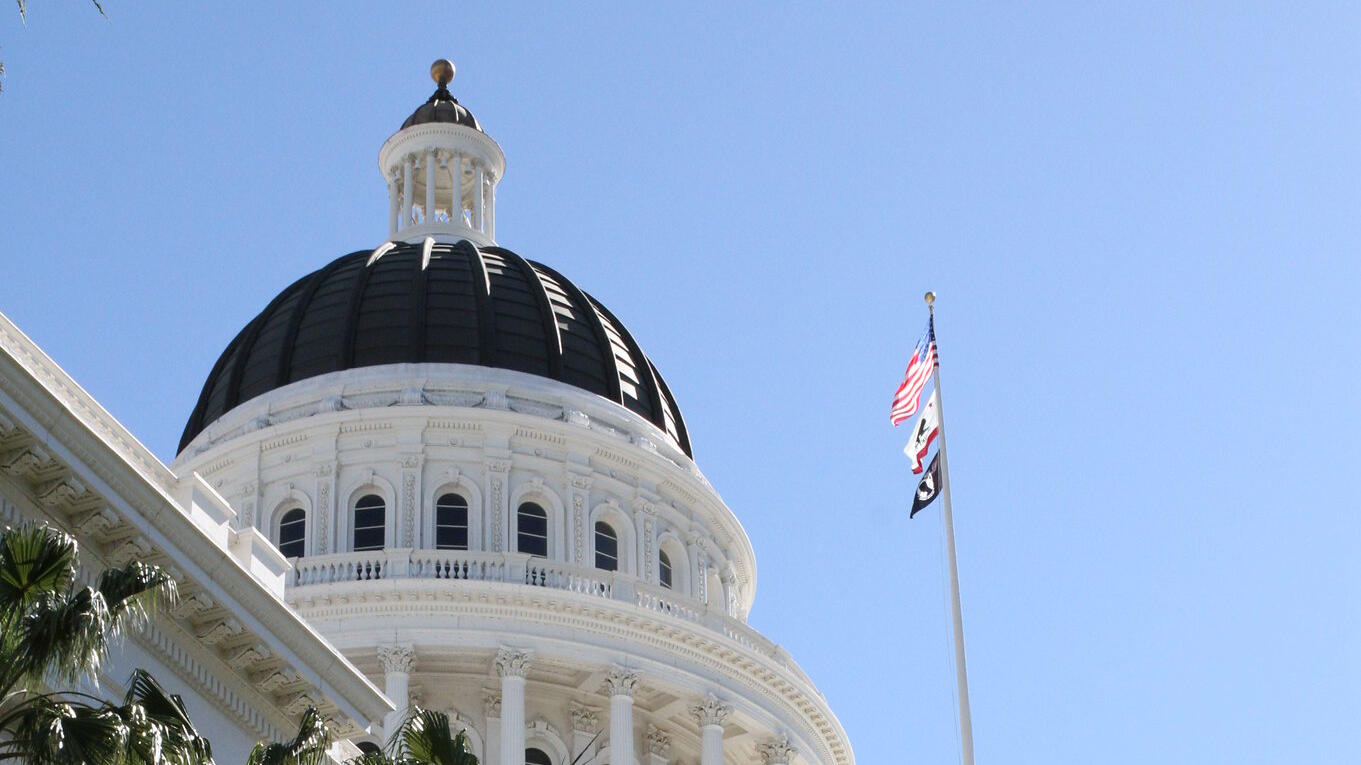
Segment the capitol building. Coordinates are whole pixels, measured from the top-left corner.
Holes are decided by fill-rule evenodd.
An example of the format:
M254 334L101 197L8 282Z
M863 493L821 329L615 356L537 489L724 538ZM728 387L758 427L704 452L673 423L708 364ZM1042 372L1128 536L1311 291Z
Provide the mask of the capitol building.
M208 374L172 463L161 462L7 319L0 315L0 521L52 523L74 533L91 572L138 558L167 567L180 583L181 601L121 644L100 677L101 692L119 696L132 667L145 667L183 698L220 764L242 762L255 741L291 738L303 710L314 705L332 721L336 762L381 745L410 706L446 711L484 765L855 765L850 741L826 701L788 652L746 624L757 586L756 560L743 526L698 468L679 402L622 319L565 274L498 243L497 189L507 165L501 147L450 91L454 65L440 60L430 70L437 88L378 149L388 209L373 210L374 241L349 254L317 253L314 271L285 286L227 345Z

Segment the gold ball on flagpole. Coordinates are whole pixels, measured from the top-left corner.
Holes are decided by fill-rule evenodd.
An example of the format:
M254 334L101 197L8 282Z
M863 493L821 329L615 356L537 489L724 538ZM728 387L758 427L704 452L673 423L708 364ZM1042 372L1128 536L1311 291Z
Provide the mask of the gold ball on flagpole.
M430 73L432 79L437 83L439 87L445 87L453 79L455 72L455 68L453 63L447 59L440 59L432 63Z
M933 306L935 298L935 293L932 291L927 291L924 296L924 300L928 306Z

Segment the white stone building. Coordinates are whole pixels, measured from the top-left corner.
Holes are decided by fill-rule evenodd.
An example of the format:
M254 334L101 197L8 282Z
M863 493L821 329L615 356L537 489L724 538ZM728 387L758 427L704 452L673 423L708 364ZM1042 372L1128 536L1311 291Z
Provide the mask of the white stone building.
M288 287L234 338L208 377L173 464L162 465L9 322L0 317L0 494L6 519L46 517L77 533L92 567L138 555L171 567L184 583L185 602L132 641L105 678L112 689L133 665L173 679L214 741L219 762L239 762L257 737L283 737L307 704L320 705L347 737L336 757L379 743L409 704L449 711L486 765L794 763L854 765L850 742L823 697L787 653L745 623L757 586L754 553L740 524L693 462L683 418L664 381L619 319L565 277L496 244L496 189L506 164L500 147L448 92L453 66L441 61L432 70L439 88L380 148L379 164L389 192L388 241L332 261Z

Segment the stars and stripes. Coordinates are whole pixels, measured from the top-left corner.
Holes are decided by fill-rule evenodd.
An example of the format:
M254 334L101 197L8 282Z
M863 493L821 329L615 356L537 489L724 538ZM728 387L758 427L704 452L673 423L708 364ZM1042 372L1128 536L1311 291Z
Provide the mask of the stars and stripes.
M934 318L929 319L927 331L919 341L909 362L904 380L895 393L890 414L891 423L896 426L908 419L917 412L921 393L927 381L938 364L937 351L934 330Z

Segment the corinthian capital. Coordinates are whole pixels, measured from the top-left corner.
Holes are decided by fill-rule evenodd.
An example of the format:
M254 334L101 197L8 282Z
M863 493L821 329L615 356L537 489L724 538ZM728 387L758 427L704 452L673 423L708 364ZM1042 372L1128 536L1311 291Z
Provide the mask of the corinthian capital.
M714 694L710 693L703 701L690 707L689 711L701 728L710 725L722 726L726 718L734 710L731 706L721 702Z
M641 677L639 672L615 665L610 671L605 680L605 686L609 696L624 696L633 697Z
M781 735L757 746L757 751L765 765L787 765L797 753L786 735Z
M502 677L517 677L524 678L529 670L532 657L532 651L505 648L501 648L498 652L494 664L498 675Z
M378 657L383 670L388 673L393 672L409 673L414 663L414 650L409 646L388 645L378 647Z

